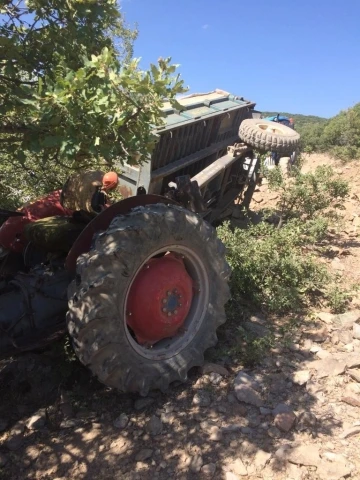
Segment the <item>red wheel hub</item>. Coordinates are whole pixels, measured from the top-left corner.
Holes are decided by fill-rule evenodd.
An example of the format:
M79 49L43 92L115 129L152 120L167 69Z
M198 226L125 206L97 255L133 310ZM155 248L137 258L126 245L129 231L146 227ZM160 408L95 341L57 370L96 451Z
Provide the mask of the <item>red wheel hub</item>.
M133 331L137 340L141 344L147 344L151 345L165 338L174 337L183 324L190 310L193 294L193 282L186 270L183 260L174 254L170 253L160 258L154 258L148 261L138 274L131 287L128 298L126 316L128 325Z

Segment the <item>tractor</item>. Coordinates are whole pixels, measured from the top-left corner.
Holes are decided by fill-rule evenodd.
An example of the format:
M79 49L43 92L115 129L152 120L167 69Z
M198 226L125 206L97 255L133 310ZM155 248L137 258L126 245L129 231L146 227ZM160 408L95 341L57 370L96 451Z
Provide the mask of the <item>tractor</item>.
M152 389L167 390L171 382L186 380L189 369L203 364L205 351L217 343L216 329L225 322L225 305L230 296L228 281L231 273L225 255L225 247L217 237L214 225L222 219L236 199L248 209L256 184L259 161L255 152L270 150L285 154L295 150L299 136L290 128L282 127L281 131L274 131L273 124L256 117L255 103L221 90L208 93L192 95L179 99L182 109L177 111L166 100L163 105L165 124L155 128L157 143L150 157L140 165L115 164L119 179L118 187L123 199L94 214L80 180L77 203L60 189L16 211L0 210L0 215L4 221L0 229L0 354L2 358L43 347L68 332L78 359L104 384L124 392L137 392L144 396ZM93 186L102 172L86 172Z

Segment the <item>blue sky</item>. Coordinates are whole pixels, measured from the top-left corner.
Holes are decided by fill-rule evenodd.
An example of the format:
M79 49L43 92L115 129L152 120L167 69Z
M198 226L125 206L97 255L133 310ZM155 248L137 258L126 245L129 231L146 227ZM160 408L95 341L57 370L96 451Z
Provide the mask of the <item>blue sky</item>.
M174 63L181 64L180 71L191 92L203 92L221 88L255 101L259 110L286 111L293 113L313 114L327 117L332 116L360 101L360 0L224 0L220 2L212 0L121 0L122 10L129 23L137 22L140 34L135 46L135 56L142 57L141 67L145 67L160 56L171 56Z

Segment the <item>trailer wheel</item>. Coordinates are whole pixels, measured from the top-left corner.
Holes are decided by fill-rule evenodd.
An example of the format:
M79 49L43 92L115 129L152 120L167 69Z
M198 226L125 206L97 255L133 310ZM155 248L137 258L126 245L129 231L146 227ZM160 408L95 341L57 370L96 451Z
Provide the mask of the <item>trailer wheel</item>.
M150 389L166 390L171 382L178 380L185 382L189 368L203 364L205 350L217 343L216 329L226 320L224 306L229 297L228 278L231 271L225 259L225 248L216 235L215 229L195 214L180 207L158 204L134 208L129 214L116 217L106 231L97 235L89 253L81 255L77 262L77 276L69 288L69 310L67 316L68 329L73 341L74 347L80 361L91 369L101 382L124 392L137 392L145 396Z
M246 119L240 124L239 133L240 138L246 143L260 151L270 151L285 154L289 154L295 150L300 140L300 136L298 132L280 123L259 119Z

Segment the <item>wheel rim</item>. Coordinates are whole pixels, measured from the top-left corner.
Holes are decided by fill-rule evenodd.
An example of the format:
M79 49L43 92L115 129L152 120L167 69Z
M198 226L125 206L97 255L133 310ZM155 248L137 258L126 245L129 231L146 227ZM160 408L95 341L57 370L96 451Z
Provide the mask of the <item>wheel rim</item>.
M191 249L181 245L171 245L158 250L149 255L136 271L126 294L123 317L126 334L129 342L134 350L143 357L152 360L161 360L175 356L190 344L203 323L209 300L209 281L205 266L198 254ZM178 283L178 277L170 276L165 291L163 282L159 281L152 286L147 295L144 285L149 285L146 275L151 274L150 270L154 267L164 267L165 262L156 262L156 260L165 258L181 262L186 273L179 275L182 283ZM171 336L155 340L154 325L158 332L170 330ZM158 319L152 314L156 303L158 304ZM191 283L191 294L189 293L187 277ZM136 298L140 291L144 295L140 298ZM152 337L149 342L145 337ZM181 272L176 267L174 271ZM132 307L136 312L131 312ZM166 327L161 330L161 325Z

